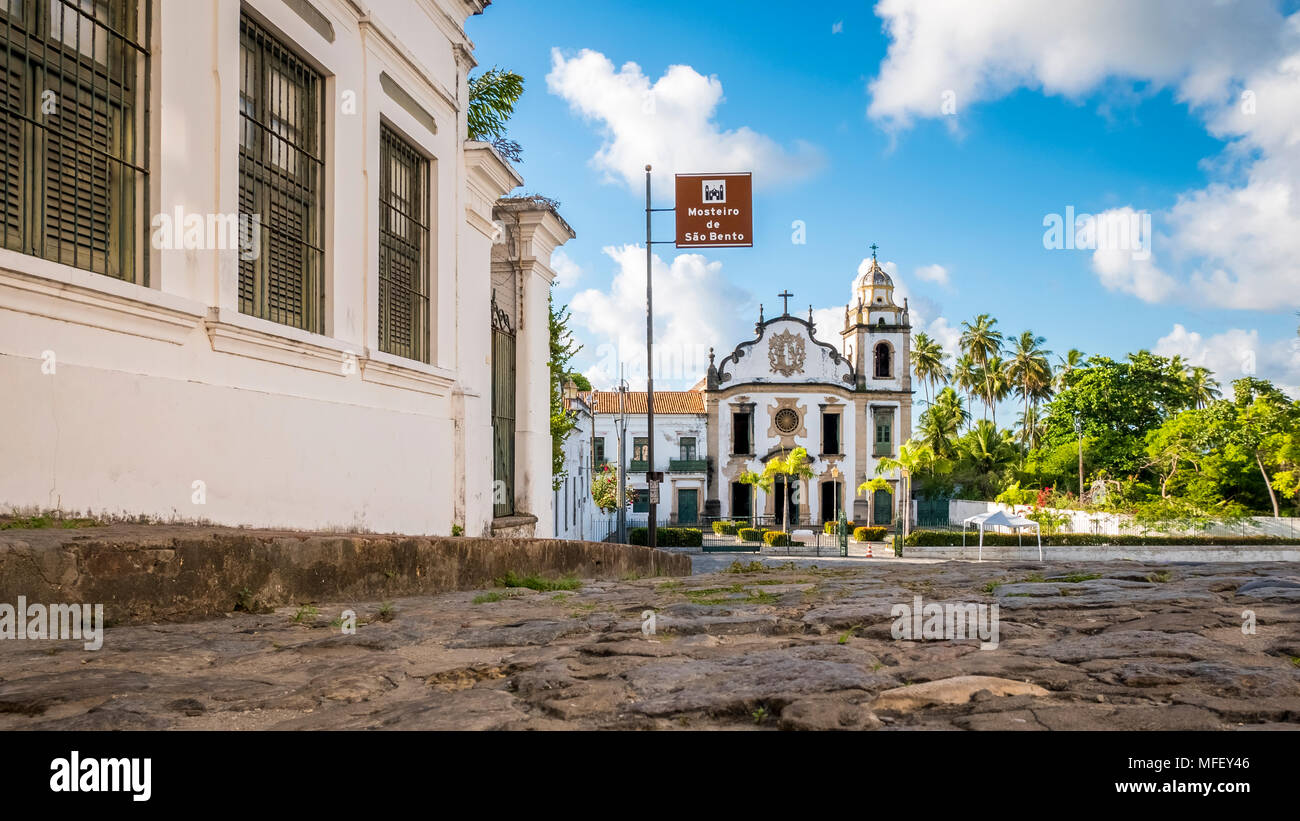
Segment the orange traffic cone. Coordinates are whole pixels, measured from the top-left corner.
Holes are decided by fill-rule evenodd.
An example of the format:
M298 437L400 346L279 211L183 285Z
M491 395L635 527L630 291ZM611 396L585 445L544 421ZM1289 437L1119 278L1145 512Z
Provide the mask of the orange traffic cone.
M870 541L866 541L866 558L873 558L872 550Z

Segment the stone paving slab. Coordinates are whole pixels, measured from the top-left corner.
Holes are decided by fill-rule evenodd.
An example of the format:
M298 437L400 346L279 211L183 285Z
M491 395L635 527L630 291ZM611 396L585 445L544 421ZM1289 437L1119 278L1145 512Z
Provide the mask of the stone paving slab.
M87 651L78 641L0 640L0 729L805 729L809 730L992 729L1230 730L1300 728L1300 603L1291 598L1299 578L1293 563L1046 563L799 562L754 568L743 558L745 572L716 572L672 579L593 580L572 591L509 590L443 593L376 602L323 601L182 624L149 624L107 628L101 650ZM983 650L979 639L907 641L894 638L894 607L914 605L918 596L925 604L998 605L999 642ZM345 608L356 611L361 625L349 636L337 621ZM642 632L648 610L655 615L655 635ZM1248 610L1256 632L1241 631Z

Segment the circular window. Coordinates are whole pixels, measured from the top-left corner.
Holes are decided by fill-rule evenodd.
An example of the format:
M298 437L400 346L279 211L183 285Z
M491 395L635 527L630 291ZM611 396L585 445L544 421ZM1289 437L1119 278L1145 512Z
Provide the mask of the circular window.
M798 426L799 421L797 412L789 408L785 408L777 412L775 416L775 426L780 431L787 434L792 433Z

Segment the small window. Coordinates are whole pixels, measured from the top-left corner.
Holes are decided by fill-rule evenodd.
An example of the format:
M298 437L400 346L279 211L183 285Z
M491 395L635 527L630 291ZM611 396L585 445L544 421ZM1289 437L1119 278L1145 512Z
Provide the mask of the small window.
M692 461L696 459L696 437L684 437L680 439L679 447L680 451L680 459L684 461Z
M639 488L635 490L635 497L632 508L633 512L642 513L648 513L649 509L649 491L644 488Z
M822 454L840 454L840 427L841 413L827 413L822 415Z
M888 344L883 342L876 345L874 352L874 374L876 379L885 379L892 378L892 358L890 348Z
M601 463L605 462L605 437L597 437L593 439L593 466L599 467Z
M748 412L733 412L732 449L732 454L748 454L752 452L750 432L751 427L750 420L752 415Z
M875 420L875 429L876 427L874 455L879 456L885 456L892 455L892 418L885 416L877 416Z
M644 462L648 460L648 438L644 437L634 437L634 441L632 451L632 461Z

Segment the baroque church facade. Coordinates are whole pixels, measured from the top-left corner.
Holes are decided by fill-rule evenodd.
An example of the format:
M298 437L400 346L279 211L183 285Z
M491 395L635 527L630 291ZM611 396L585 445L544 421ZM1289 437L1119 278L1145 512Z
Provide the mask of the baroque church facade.
M786 304L780 315L765 319L761 308L753 339L742 342L715 364L712 358L703 390L710 466L705 515L740 519L757 516L779 523L785 514L787 492L792 493L792 522L813 523L834 519L843 510L855 524L889 524L900 515L902 501L893 493L875 493L871 501L857 494L857 486L875 476L880 459L897 456L900 445L912 435L912 392L910 361L911 326L907 303L896 304L892 278L879 266L873 250L871 265L855 278L838 345L816 338L811 310L806 320L788 313L789 292L780 295ZM805 447L814 476L788 488L779 480L769 494L738 481L745 472L761 473L768 462L798 447ZM896 488L896 471L880 474Z

